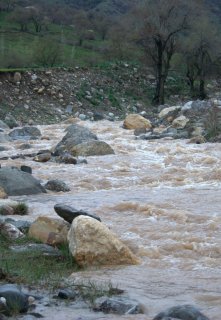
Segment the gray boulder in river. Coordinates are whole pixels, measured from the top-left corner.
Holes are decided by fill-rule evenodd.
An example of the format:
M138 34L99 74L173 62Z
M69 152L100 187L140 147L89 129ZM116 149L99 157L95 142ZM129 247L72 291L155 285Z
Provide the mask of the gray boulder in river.
M98 141L97 136L88 129L84 127L77 124L73 124L66 129L67 133L63 138L56 146L54 152L54 156L60 156L64 153L67 152L73 156L88 156L99 155L114 154L113 149L106 143L102 141Z
M5 191L9 196L25 195L36 194L46 192L46 190L41 186L40 182L31 175L16 168L8 167L4 167L0 168L0 185Z

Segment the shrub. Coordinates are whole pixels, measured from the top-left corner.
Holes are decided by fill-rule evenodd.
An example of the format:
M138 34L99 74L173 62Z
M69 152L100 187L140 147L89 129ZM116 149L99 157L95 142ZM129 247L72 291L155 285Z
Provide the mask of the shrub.
M21 202L19 203L15 206L14 207L14 214L19 215L27 215L28 213L28 207L25 203Z

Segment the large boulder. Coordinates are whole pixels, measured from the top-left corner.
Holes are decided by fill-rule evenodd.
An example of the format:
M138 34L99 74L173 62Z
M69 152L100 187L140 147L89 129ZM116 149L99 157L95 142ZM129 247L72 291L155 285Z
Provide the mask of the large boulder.
M124 128L127 129L137 129L144 128L150 130L152 126L150 121L142 116L138 114L129 114L125 119L123 125Z
M29 229L29 236L46 244L55 245L61 244L67 242L67 236L69 229L69 224L66 222L62 220L48 217L44 216L41 216L36 219L32 224Z
M90 140L92 141L85 142L72 147L71 150L70 150L73 156L93 156L97 155L99 156L103 155L114 154L114 151L106 142L102 141L96 141Z
M17 128L13 130L9 133L9 135L12 139L17 140L23 139L25 140L34 139L38 139L41 135L41 133L39 129L35 127L31 127L27 126L22 128Z
M40 182L31 175L16 168L7 167L4 167L0 168L0 187L4 188L5 192L10 196L25 195L36 194L44 192L46 192L46 190L41 186Z
M135 255L131 252L129 248L118 239L116 235L109 230L105 225L98 221L92 218L84 216L80 216L73 220L69 233L68 232L69 249L75 260L79 266L104 265L112 265L135 264L139 262Z
M54 151L54 155L58 156L64 154L62 153L67 152L71 153L72 148L75 146L84 142L87 142L91 140L97 140L97 136L90 131L90 130L84 127L77 124L73 124L66 129L67 133L66 134L63 138L56 146Z

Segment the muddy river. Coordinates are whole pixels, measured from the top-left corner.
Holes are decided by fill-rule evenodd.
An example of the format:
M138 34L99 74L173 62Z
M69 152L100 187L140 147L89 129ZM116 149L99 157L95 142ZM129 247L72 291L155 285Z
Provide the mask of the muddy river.
M160 311L168 307L179 304L194 304L212 320L220 320L221 306L221 145L208 143L200 145L188 144L188 140L162 140L150 141L136 140L132 130L123 130L121 122L100 121L101 122L78 122L89 128L101 139L110 144L115 151L115 155L87 157L88 164L72 165L34 162L30 158L2 161L2 166L7 164L18 166L25 164L32 167L34 176L40 179L43 183L50 179L62 179L72 190L67 193L49 193L41 195L17 197L13 198L26 201L31 210L29 220L41 215L57 216L52 207L57 203L62 202L98 215L131 249L141 260L141 265L93 270L72 274L74 279L89 279L102 283L110 281L127 292L128 296L141 302L144 309L144 315L118 317L114 316L95 315L89 312L86 319L150 319ZM51 140L30 140L33 148L21 152L25 153L53 147L63 136L67 123L48 126L39 126L43 136L47 136ZM82 311L76 311L55 309L53 314L45 314L45 319L77 319ZM19 153L18 147L22 142L18 141L9 144L9 151L1 152L1 156Z

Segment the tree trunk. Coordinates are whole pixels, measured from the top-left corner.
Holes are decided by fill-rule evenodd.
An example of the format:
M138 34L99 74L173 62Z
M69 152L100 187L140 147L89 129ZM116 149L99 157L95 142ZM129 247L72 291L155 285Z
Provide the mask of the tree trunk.
M163 45L161 41L157 41L156 43L157 51L157 65L156 69L157 77L157 81L155 93L154 97L152 101L154 105L164 104L164 90L165 80L165 76L163 73Z
M154 105L163 105L164 103L164 93L165 79L164 75L160 74L162 75L157 80L156 89L154 97L152 101Z
M202 101L203 100L206 98L205 85L205 81L202 77L200 80L199 89L199 97Z

